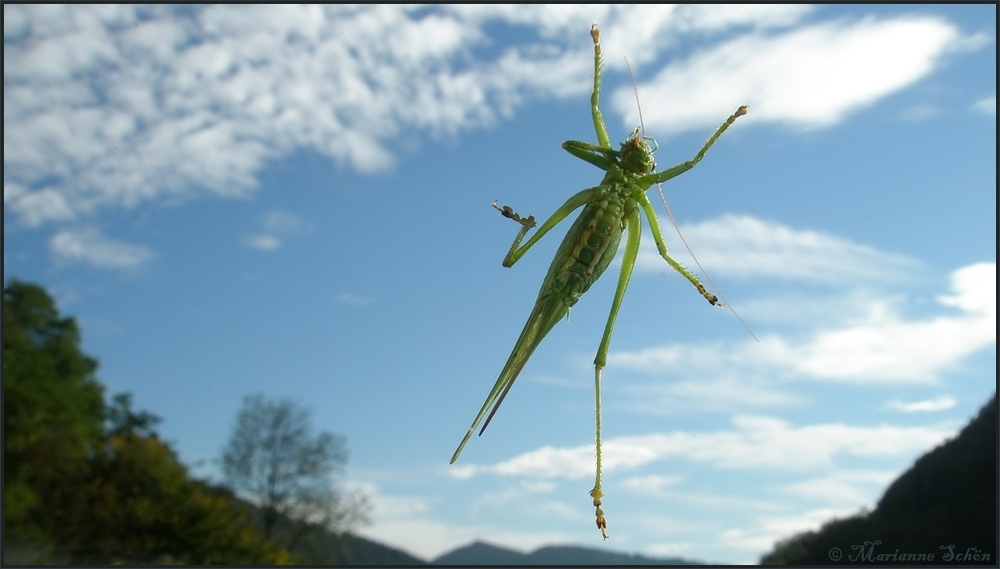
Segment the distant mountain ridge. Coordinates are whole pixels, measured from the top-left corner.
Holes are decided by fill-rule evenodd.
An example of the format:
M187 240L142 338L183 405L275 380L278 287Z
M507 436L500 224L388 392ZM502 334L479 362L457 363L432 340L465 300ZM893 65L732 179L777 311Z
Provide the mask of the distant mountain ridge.
M830 558L832 549L839 549L843 557L841 563L858 563L847 558L858 553L850 546L863 544L866 540L881 543L862 552L867 563L915 563L915 559L877 559L878 554L911 553L935 553L933 563L997 563L996 516L997 490L997 400L995 395L957 436L922 455L907 471L889 485L874 511L828 522L820 531L798 534L778 543L772 552L762 557L761 564L837 564ZM576 546L548 546L526 553L480 541L476 541L435 558L430 564L444 565L700 565L706 562L678 558L657 558ZM299 563L318 564L420 565L429 563L400 549L350 534L331 534L320 528L312 528L291 551ZM981 559L944 558L950 552L938 548L954 544L952 555L963 555L971 551Z
M548 546L539 548L528 554L480 541L476 541L469 545L456 549L433 560L430 564L441 565L684 565L705 564L702 562L675 557L669 558L653 558L640 555L607 551L599 549L574 546Z

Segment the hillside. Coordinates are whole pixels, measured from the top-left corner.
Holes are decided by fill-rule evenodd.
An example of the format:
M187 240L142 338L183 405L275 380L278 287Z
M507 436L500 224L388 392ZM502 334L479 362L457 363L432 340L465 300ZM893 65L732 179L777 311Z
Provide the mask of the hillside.
M997 564L997 400L995 395L973 420L955 437L922 456L888 488L873 511L829 522L817 532L802 533L778 543L773 551L762 558L761 564L828 564L837 562L928 563Z

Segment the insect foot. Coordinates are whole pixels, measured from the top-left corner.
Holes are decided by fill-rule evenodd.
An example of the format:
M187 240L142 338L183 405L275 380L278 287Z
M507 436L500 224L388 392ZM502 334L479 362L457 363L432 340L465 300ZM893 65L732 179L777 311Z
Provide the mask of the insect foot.
M596 487L589 493L593 498L593 503L596 508L596 522L597 526L601 532L602 536L605 541L609 537L606 532L607 523L601 506L603 494L603 491Z
M521 223L525 227L529 229L533 228L536 224L533 215L526 218L521 218L517 213L513 211L511 207L506 205L501 207L497 207L497 200L492 203L493 208L498 210L503 216Z

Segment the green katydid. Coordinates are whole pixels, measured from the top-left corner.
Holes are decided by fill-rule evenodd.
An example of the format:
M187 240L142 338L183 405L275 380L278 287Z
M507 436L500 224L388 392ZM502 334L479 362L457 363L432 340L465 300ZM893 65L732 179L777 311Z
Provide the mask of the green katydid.
M656 173L652 147L636 128L618 150L613 150L598 104L601 79L602 55L598 28L593 24L591 31L594 47L594 83L591 98L591 112L599 144L571 141L563 142L563 148L573 155L598 167L607 172L600 185L583 190L572 197L553 214L523 246L518 247L528 231L536 226L533 215L524 219L507 206L492 206L522 226L502 264L509 268L556 225L580 206L584 208L562 241L546 275L534 307L496 383L450 461L455 462L489 407L493 406L479 434L485 430L530 356L553 327L605 271L615 256L623 233L629 231L619 278L606 327L595 360L596 424L596 480L591 493L598 527L606 540L606 521L602 510L600 385L602 370L605 366L612 330L637 257L641 232L640 208L646 215L660 256L674 269L690 281L702 296L714 305L720 304L718 298L707 290L697 277L669 256L654 209L645 192L652 186L669 180L693 168L704 156L707 151L738 117L746 114L747 106L742 106L721 125L692 159Z

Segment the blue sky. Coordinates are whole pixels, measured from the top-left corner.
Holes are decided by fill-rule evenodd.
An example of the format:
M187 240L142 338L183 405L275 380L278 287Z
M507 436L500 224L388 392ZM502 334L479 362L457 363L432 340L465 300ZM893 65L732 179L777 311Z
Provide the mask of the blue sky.
M525 551L556 542L732 563L754 562L779 539L874 504L887 484L922 453L953 435L996 390L996 6L394 7L80 7L4 5L4 276L39 282L82 324L85 350L100 359L99 377L111 392L131 391L137 406L163 416L161 432L198 476L219 478L216 463L244 395L258 392L310 406L316 427L345 435L351 454L343 486L370 494L374 521L360 533L429 558L478 538ZM543 220L573 193L599 183L602 172L561 150L563 140L596 141L588 109L592 69L591 23L599 24L606 58L602 107L614 144L640 124L625 56L635 73L646 133L658 141L661 168L691 158L713 129L743 103L751 108L693 170L663 185L667 199L688 244L760 341L756 343L730 312L711 307L657 256L648 233L616 326L604 379L605 507L611 539L603 543L593 521L593 361L614 292L615 276L600 280L539 347L484 436L472 440L455 466L447 462L498 375L528 314L567 220L509 270L500 266L518 227L489 206L495 200ZM694 267L654 195L671 253Z

